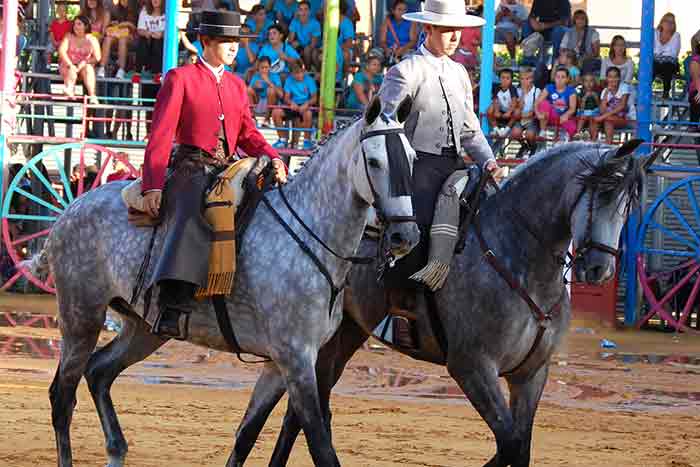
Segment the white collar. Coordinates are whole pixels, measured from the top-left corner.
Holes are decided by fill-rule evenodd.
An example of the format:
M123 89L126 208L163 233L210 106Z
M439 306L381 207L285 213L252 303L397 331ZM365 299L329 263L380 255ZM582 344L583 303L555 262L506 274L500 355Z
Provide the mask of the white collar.
M444 55L440 57L435 56L430 50L426 48L424 43L420 46L420 50L423 55L431 58L432 59L442 61L450 60L450 58L446 55Z
M202 57L200 57L201 62L204 64L207 69L209 69L216 79L217 82L220 82L221 78L222 77L225 70L225 66L223 64L216 68L215 68L210 64Z

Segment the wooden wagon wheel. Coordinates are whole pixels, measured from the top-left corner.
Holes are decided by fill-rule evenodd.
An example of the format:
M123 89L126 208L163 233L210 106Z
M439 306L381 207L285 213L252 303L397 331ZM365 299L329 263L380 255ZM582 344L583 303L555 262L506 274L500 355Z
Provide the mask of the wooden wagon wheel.
M640 228L638 240L639 250L637 258L639 279L649 307L647 312L637 323L638 327L647 325L652 318L657 317L662 323L673 327L677 331L700 332L700 201L700 176L692 176L677 182L668 188L658 197L645 214Z
M93 144L70 143L52 147L38 154L25 164L11 181L0 213L3 241L10 257L16 268L16 272L0 289L4 290L10 288L22 275L45 292L55 293L51 276L42 281L20 265L28 252L32 242L41 242L49 233L52 225L60 215L74 200L85 192L100 185L106 169L114 158L123 163L133 177L138 177L138 172L124 157L105 147ZM78 181L75 196L71 189L70 176L70 168L64 167L63 154L65 150L79 150L78 173ZM91 153L102 153L102 163L94 180L89 186L85 186L86 167ZM18 235L11 225L21 221L31 233L24 235ZM27 203L28 213L17 213L13 208L18 202ZM41 170L41 166L54 168L57 184L52 184L52 176ZM35 186L41 186L42 194L29 192L32 181Z

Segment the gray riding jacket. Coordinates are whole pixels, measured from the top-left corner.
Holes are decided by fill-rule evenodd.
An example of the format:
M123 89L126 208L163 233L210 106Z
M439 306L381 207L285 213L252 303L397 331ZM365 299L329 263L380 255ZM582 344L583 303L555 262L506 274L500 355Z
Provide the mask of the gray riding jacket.
M438 155L442 154L442 148L456 145L461 146L472 159L481 165L495 157L484 136L473 107L472 87L466 68L446 56L436 57L422 45L416 53L406 58L388 70L379 93L385 112L389 114L393 113L407 94L413 98L413 105L405 126L407 138L416 151ZM451 136L448 115L448 111L452 115Z

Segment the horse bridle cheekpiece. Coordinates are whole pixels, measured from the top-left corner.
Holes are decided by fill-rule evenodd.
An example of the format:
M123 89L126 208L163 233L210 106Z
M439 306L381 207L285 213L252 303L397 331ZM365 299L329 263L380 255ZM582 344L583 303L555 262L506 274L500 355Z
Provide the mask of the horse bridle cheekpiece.
M415 216L387 216L381 204L380 197L370 177L367 157L363 142L371 137L384 136L389 165L390 195L396 197L412 195L412 184L410 167L405 148L401 139L404 129L400 127L398 128L369 131L361 135L360 140L365 173L373 198L372 206L376 209L379 219L382 224L390 223L415 222Z
M582 259L584 254L592 250L597 250L617 258L620 253L619 249L610 246L593 240L592 238L594 207L597 189L593 186L590 190L590 194L587 212L587 217L583 240L582 244L576 248L575 255L573 259L574 263ZM588 190L584 189L579 196L576 201L572 212L575 212L578 205Z

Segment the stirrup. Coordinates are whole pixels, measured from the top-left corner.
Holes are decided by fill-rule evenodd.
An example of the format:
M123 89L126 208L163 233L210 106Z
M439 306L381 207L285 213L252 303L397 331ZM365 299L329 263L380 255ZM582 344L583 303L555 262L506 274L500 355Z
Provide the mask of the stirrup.
M188 333L190 317L190 313L174 307L169 307L160 309L152 327L151 332L156 335L161 337L166 338L184 341L188 339ZM176 320L168 320L164 322L162 318L166 313L178 315Z

